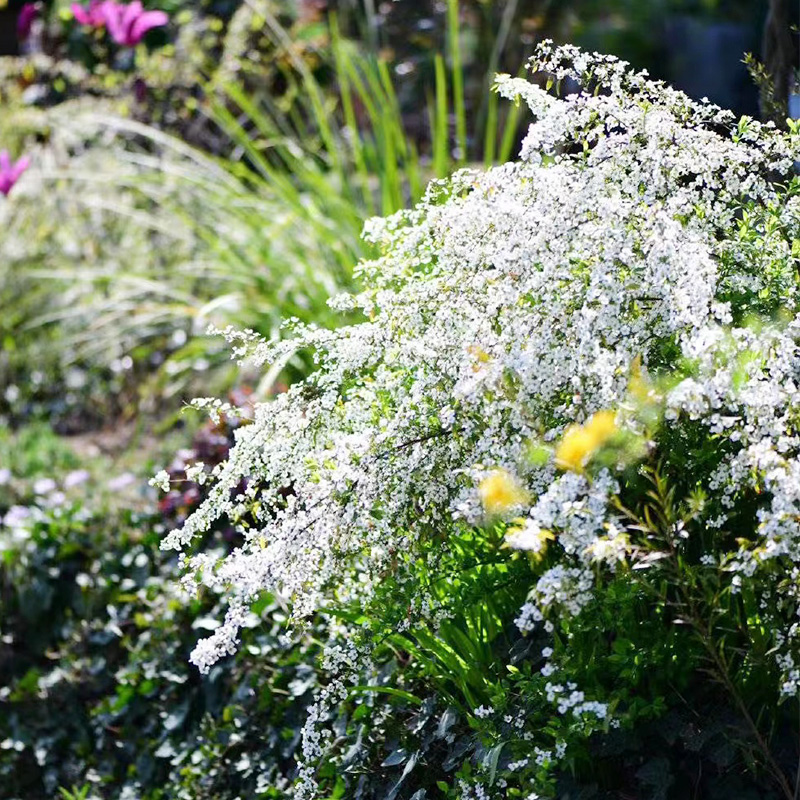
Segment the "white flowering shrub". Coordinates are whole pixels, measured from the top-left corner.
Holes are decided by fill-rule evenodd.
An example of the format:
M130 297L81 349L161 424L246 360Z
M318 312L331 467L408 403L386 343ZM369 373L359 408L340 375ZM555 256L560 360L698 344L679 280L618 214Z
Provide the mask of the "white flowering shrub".
M296 350L312 351L318 367L308 379L256 409L253 423L240 428L229 460L215 471L207 500L163 545L183 551L218 518L258 520L242 529L245 544L225 556L193 551L186 559L188 584L196 581L229 597L224 624L196 646L191 659L203 671L237 648L237 633L253 600L266 590L288 598L297 621L321 609L361 609L338 618L344 644L329 648L325 668L331 677L306 725L300 796L315 796L314 762L335 752L325 721L369 667L380 633L411 656L410 672L425 680L424 651L446 665L455 618L477 651L435 674L485 738L488 757L453 785L453 797L525 797L552 790L551 771L574 743L593 732L631 723L638 707L623 683L640 679L621 671L613 686L592 667L602 655L602 625L631 624L628 640L647 617L664 634L648 635L652 664L673 664L679 627L689 672L710 669L726 690L754 757L787 798L795 796L741 683L757 668L760 689L795 703L800 690L798 583L800 575L800 320L797 308L800 208L793 168L800 137L688 98L615 59L544 44L530 65L542 85L500 76L497 91L528 104L534 117L517 162L433 182L418 207L368 224L365 235L383 255L359 266L363 293L331 301L338 309L363 312L363 322L332 331L294 323L292 338L266 342L250 332L224 331L238 358L274 365ZM487 607L501 627L505 615L521 643L537 638L545 651L489 678L471 679L465 663L498 634L482 623ZM486 591L487 562L513 589ZM609 676L626 648L609 649Z

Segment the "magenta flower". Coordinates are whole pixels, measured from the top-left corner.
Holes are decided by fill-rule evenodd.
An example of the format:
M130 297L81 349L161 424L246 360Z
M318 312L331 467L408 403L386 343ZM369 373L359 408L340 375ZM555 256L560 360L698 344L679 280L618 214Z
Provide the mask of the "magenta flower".
M26 40L30 35L33 23L38 14L37 4L29 2L24 4L20 10L17 20L17 34L20 41Z
M83 26L98 28L103 28L106 24L106 20L104 12L104 7L107 3L103 0L91 0L88 8L74 2L71 6L71 10L76 21Z
M108 0L103 5L103 11L107 28L113 40L118 44L124 46L134 46L139 43L149 30L166 25L169 19L168 15L164 12L159 10L145 11L140 0L136 0L126 5L118 4Z
M22 157L13 165L7 150L2 150L0 153L0 194L7 196L22 174L27 170L30 165L30 159L26 157Z

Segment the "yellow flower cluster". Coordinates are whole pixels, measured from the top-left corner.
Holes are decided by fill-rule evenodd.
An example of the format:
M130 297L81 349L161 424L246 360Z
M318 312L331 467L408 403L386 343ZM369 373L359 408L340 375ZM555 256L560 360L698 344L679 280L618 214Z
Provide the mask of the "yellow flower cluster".
M555 452L556 465L561 469L581 472L588 461L618 430L615 412L604 410L594 414L584 426L572 425L566 430Z
M630 376L628 384L628 393L630 398L640 408L656 407L661 399L657 391L657 387L652 383L642 365L642 359L641 355L637 355L632 362L630 369Z
M479 486L479 495L486 513L493 516L504 514L512 508L519 506L525 503L527 499L527 493L514 476L504 469L494 469L481 482Z
M489 355L484 349L477 345L472 345L466 349L475 360L475 362L472 367L472 371L476 373L480 371L482 367L491 361L491 357Z

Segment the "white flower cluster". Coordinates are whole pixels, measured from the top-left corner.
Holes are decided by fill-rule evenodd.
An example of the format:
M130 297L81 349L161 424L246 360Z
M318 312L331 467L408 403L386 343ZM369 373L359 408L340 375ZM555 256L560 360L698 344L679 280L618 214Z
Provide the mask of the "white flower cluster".
M797 264L791 241L800 236L800 202L781 186L800 150L796 137L697 102L612 58L544 44L530 66L536 72L577 82L582 91L560 97L533 83L501 76L497 89L507 97L522 97L535 115L518 160L483 172L465 169L446 181L434 181L419 207L368 223L365 235L383 255L358 267L364 293L335 299L334 308L362 311L364 321L333 331L293 323L291 340L263 341L251 332L224 331L238 357L274 364L297 350L314 351L318 368L304 383L255 408L253 422L237 430L235 446L200 509L165 539L165 547L183 549L221 515L236 520L248 498L231 497L244 475L258 494L257 524L242 531L246 544L212 565L204 558L188 559L207 583L231 597L231 613L209 639L200 643L192 658L203 670L234 647L243 608L265 588L291 597L296 617L311 613L325 595L350 601L372 591L376 576L401 564L433 530L476 522L482 505L474 476L496 467L516 476L526 492L526 523L510 543L531 550L540 549L542 530L553 531L560 560L540 577L516 624L528 631L551 612L576 615L591 599L598 563L612 568L629 554L622 523L607 502L618 489L610 469L588 478L529 457L531 442L551 443L601 409L618 409L628 395L632 363L658 373L691 363L693 376L674 387L665 401L667 425L700 424L731 445L708 489L732 505L739 493L756 484L765 497L751 547L743 546L727 566L747 576L768 558L800 562L800 473L796 377L800 363L796 308ZM604 716L605 706L585 701L577 690L557 700L567 710ZM756 330L743 323L754 314L782 315L790 321ZM764 225L768 212L781 224Z

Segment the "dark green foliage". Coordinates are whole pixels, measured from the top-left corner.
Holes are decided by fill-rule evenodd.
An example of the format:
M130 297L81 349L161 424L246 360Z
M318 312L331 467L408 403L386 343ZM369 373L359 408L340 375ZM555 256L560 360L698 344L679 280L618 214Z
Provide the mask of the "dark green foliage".
M57 787L90 783L101 797L119 797L126 786L146 798L180 798L276 797L281 795L259 789L290 774L306 705L317 678L313 670L316 646L309 637L288 650L280 640L285 616L279 604L266 598L257 606L252 629L244 632L241 653L202 679L188 662L188 651L217 610L212 598L201 598L188 605L169 598L177 575L175 560L158 550L157 518L141 514L89 512L76 506L36 524L28 541L3 552L0 570L0 686L0 776L6 797L30 799L55 796Z
M388 574L370 608L332 611L360 624L365 635L378 644L375 671L364 675L335 713L335 742L316 776L331 798L414 800L459 797L459 780L477 776L487 785L513 777L508 764L532 754L516 726L501 716L524 711L530 725L569 743L566 768L549 776L558 798L669 800L687 797L771 799L775 796L748 724L725 687L706 678L714 666L697 631L681 621L683 601L665 580L615 581L556 638L556 656L565 671L593 696L608 699L624 726L595 736L570 734L569 724L553 727L552 708L541 704L544 637L522 637L512 622L534 573L544 568L501 549L502 530L466 532L447 546L433 537L442 554L434 577L420 563L413 582L402 588ZM283 638L286 610L268 597L259 602L238 653L201 678L188 663L188 650L221 610L209 596L187 604L172 597L179 570L173 558L158 549L161 521L155 515L84 507L78 504L45 513L28 538L4 545L0 570L0 775L8 797L24 800L53 796L59 787L88 791L87 797L122 798L127 787L141 798L283 798L292 777L307 706L319 681L319 643L312 628L289 648ZM752 631L723 630L723 621L754 619L758 608L751 597L731 597L714 635L722 653L731 658L732 675L782 765L794 759L792 709L776 706L758 648L765 648ZM410 608L385 601L437 578L440 601L456 615L435 630L415 623ZM20 469L30 475L40 474L44 458L66 470L76 465L68 448L35 429L23 433ZM499 711L491 720L475 714L480 705Z

